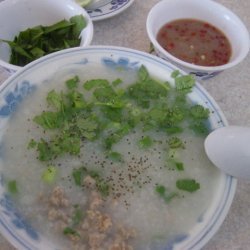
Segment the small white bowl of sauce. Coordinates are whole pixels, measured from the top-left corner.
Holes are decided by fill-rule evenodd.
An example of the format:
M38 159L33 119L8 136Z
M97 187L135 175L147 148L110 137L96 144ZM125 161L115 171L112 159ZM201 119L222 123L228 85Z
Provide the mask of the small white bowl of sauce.
M153 7L148 14L146 26L148 35L157 55L162 58L167 60L181 68L188 73L194 74L201 79L207 79L216 75L222 71L238 64L246 57L249 51L250 43L249 34L247 29L241 20L233 12L217 2L210 0L162 0Z

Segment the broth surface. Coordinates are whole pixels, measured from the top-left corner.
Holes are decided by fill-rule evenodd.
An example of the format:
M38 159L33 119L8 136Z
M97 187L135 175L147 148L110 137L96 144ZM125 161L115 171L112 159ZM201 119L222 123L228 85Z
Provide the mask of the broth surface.
M219 29L208 23L204 22L200 20L190 19L180 19L168 23L163 26L160 30L157 35L157 40L164 49L177 58L186 62L202 66L217 66L225 64L229 62L231 55L231 45L227 37Z

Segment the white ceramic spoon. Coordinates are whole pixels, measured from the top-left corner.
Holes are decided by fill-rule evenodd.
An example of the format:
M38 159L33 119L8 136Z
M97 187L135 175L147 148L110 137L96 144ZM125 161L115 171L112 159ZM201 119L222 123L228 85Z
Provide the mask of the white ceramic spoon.
M217 129L208 135L206 139L204 144L206 153L211 162L220 169L224 172L237 178L241 178L250 180L250 128L245 127L233 126L228 126Z

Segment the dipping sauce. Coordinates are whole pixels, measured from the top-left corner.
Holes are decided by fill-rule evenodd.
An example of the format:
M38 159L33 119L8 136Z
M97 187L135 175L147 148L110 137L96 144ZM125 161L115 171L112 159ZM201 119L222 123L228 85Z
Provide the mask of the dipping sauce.
M220 30L209 23L194 19L179 19L174 21L173 21L166 24L161 28L157 35L157 40L164 49L177 58L190 63L202 66L217 66L225 64L230 60L231 54L231 45L227 37Z

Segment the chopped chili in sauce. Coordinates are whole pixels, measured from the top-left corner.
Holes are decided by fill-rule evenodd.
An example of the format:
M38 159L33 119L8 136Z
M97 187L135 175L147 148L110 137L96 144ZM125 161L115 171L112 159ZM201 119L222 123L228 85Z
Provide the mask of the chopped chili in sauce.
M164 49L174 56L186 62L202 66L217 66L225 64L230 60L231 54L231 45L227 37L219 29L208 23L199 20L191 19L179 19L166 24L160 29L157 35L157 40Z

